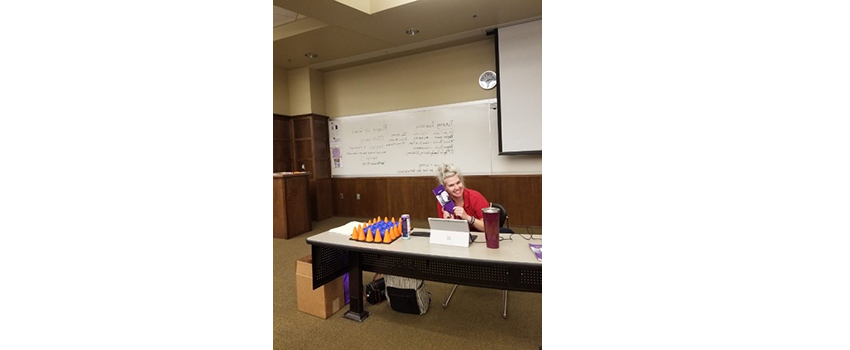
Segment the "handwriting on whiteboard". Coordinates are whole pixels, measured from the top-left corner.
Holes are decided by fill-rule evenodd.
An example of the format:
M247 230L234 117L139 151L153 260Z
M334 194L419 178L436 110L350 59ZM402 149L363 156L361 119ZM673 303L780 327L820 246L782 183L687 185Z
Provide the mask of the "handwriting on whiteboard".
M455 153L453 120L446 121L418 123L412 131L397 131L391 132L386 124L367 127L360 127L350 130L351 139L356 140L355 143L347 145L344 150L345 158L354 160L363 166L382 166L386 163L384 159L389 149L394 150L394 154L401 154L407 157L427 157L453 155ZM422 166L412 169L399 169L397 173L433 173L439 163L424 163L428 166Z
M490 125L497 120L496 111L489 109L493 99L484 100L355 116L356 115L333 118L328 122L334 125L331 131L337 133L331 147L338 147L337 154L341 165L331 169L334 176L434 176L438 166L445 163L459 166L467 173L490 174L491 168L494 128Z

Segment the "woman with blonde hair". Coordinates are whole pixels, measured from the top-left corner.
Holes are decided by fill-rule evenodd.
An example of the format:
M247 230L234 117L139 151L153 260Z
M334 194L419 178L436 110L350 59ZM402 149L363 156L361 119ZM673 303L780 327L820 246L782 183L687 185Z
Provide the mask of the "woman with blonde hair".
M437 176L438 182L444 186L446 192L455 205L452 212L446 211L438 202L438 215L443 218L450 219L459 219L467 221L471 231L484 231L484 226L482 209L488 207L489 204L483 195L477 191L465 187L460 170L452 165L444 164L438 167Z

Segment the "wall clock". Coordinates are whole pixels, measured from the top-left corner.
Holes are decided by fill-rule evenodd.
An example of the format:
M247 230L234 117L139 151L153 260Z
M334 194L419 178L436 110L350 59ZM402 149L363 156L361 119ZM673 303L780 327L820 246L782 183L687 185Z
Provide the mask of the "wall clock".
M484 72L480 76L478 81L481 88L486 89L484 90L489 90L495 87L497 83L497 77L495 72L489 70Z

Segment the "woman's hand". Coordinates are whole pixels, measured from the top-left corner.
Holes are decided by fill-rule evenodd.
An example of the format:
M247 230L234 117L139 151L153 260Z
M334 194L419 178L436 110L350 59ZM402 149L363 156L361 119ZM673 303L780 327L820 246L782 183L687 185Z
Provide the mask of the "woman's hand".
M464 207L456 206L454 208L454 215L459 218L465 220L469 221L469 216L466 214L464 209L462 208Z
M452 218L452 214L444 210L443 211L443 218L446 219L450 219Z

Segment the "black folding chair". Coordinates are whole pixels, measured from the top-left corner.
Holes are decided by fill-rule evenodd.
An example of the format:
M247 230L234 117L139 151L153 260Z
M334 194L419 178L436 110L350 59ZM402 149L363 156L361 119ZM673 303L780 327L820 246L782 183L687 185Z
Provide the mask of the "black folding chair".
M504 227L505 222L508 220L507 210L501 205L496 203L490 203L492 208L493 207L500 209L499 227L500 233L514 233L514 231L509 228ZM503 290L504 296L504 301L503 314L502 316L505 320L507 317L507 290ZM443 306L443 309L447 307L454 293L458 286L459 285L455 284Z

